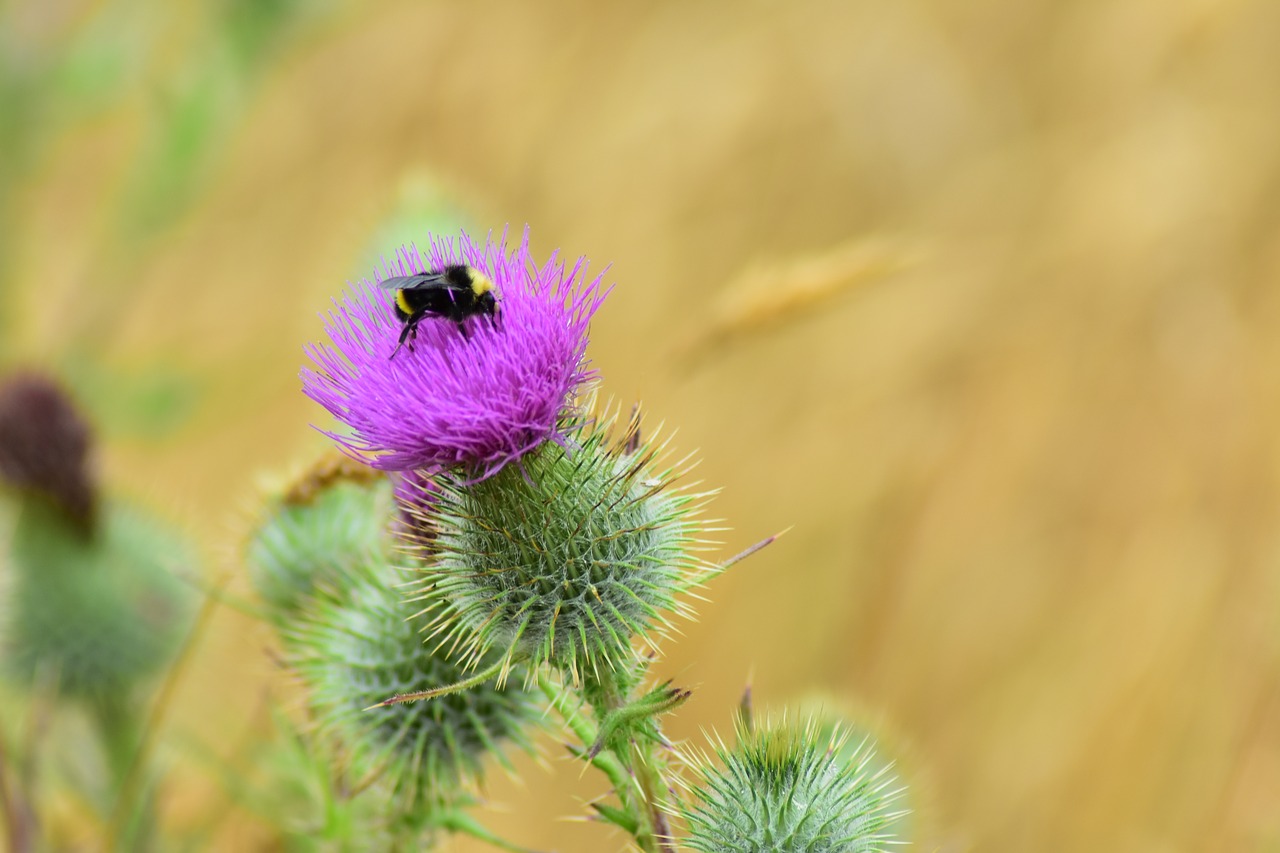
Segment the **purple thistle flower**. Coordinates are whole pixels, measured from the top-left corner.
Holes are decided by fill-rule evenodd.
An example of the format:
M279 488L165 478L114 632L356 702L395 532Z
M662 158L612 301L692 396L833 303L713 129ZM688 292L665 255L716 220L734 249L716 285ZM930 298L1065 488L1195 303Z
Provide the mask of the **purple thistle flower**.
M464 263L484 273L493 281L500 307L493 323L484 318L467 320L467 337L449 320L428 316L422 320L411 349L405 345L392 359L402 327L393 308L394 293L367 279L357 284L328 315L326 330L333 342L306 348L316 367L302 370L304 392L352 429L353 435L328 434L360 459L382 470L431 469L465 466L485 478L547 440L563 441L557 421L580 387L595 376L584 360L589 321L607 294L600 289L601 276L585 283L586 258L569 267L554 254L539 270L530 259L527 228L518 246L508 253L505 239L478 244L464 233L458 241L432 236L425 259L415 247L402 247L379 280Z

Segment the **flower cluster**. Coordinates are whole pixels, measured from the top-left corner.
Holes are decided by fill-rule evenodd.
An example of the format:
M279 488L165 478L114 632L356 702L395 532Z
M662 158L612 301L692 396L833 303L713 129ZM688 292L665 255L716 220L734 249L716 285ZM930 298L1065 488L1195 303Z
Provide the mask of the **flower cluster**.
M304 682L318 723L345 744L354 768L383 776L420 819L453 783L478 778L482 759L504 740L522 743L534 686L580 741L570 750L602 771L613 785L612 797L591 802L597 817L625 831L646 853L671 853L683 822L688 847L701 850L826 851L881 849L896 815L885 807L894 797L857 754L847 761L838 742L821 743L814 727L740 731L738 747L694 766L700 777L680 795L669 775L672 752L659 721L690 698L690 690L649 679L650 664L677 617L688 615L690 591L771 539L714 568L698 557L706 529L700 515L706 496L673 485L680 474L633 416L622 436L613 435L614 417L592 411L585 390L595 377L586 358L588 324L606 296L600 277L588 278L585 261L532 263L527 233L513 249L504 242L433 238L425 252L405 246L376 279L357 282L327 317L328 342L308 349L313 365L302 373L304 391L343 425L328 432L351 458L391 474L372 492L362 483L285 508L258 540L261 591L275 606L291 663ZM470 318L453 295L485 302L484 318ZM382 537L397 539L400 564L393 567ZM454 816L432 825L476 828ZM333 527L303 543L311 524Z

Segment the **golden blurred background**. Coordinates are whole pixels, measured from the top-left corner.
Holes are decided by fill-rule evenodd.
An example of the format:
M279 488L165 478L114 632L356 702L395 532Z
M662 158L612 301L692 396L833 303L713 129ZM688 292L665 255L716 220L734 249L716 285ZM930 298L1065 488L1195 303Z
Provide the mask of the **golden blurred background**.
M478 2L14 0L0 4L0 360L52 369L75 389L103 430L102 470L114 487L163 508L202 544L210 578L232 572L231 593L249 595L237 557L263 474L286 472L326 446L296 376L325 309L347 280L367 274L389 221L435 196L452 199L482 231L531 224L535 253L587 254L617 287L594 323L591 350L608 395L676 429L675 446L702 454L697 477L722 491L713 513L728 520L725 555L792 524L788 536L719 580L659 669L696 693L671 723L677 738L724 729L747 678L767 708L823 693L878 731L910 786L919 850L1153 851L1280 850L1280 63L1280 4L1263 0L662 2L645 4ZM252 849L269 835L228 793L224 778L268 731L267 696L282 691L266 628L227 606L200 638L169 719L168 822L203 832L211 849ZM547 738L547 761L518 760L519 779L495 778L486 821L523 844L567 853L618 849L623 839L599 826L561 821L603 788Z

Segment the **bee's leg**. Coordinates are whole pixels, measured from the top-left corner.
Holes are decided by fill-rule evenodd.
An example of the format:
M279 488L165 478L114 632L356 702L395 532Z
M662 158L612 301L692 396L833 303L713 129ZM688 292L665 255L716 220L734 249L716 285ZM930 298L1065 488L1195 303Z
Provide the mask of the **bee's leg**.
M463 320L458 320L457 323L458 328L465 340L469 340L469 334L466 328L465 319Z
M416 338L416 334L417 322L410 321L405 324L399 337L397 345L389 358L394 358L401 348L411 336ZM409 348L412 352L412 342L410 339Z

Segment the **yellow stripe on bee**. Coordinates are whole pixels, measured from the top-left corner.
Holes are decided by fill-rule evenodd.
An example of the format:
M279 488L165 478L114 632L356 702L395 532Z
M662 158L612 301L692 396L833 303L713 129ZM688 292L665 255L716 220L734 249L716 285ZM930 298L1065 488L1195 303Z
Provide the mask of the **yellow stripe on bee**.
M413 314L413 310L407 301L404 289L396 290L395 298L396 306L403 314L408 315Z
M471 287L474 295L478 297L494 289L492 281L483 273L473 268L469 268L471 276Z

